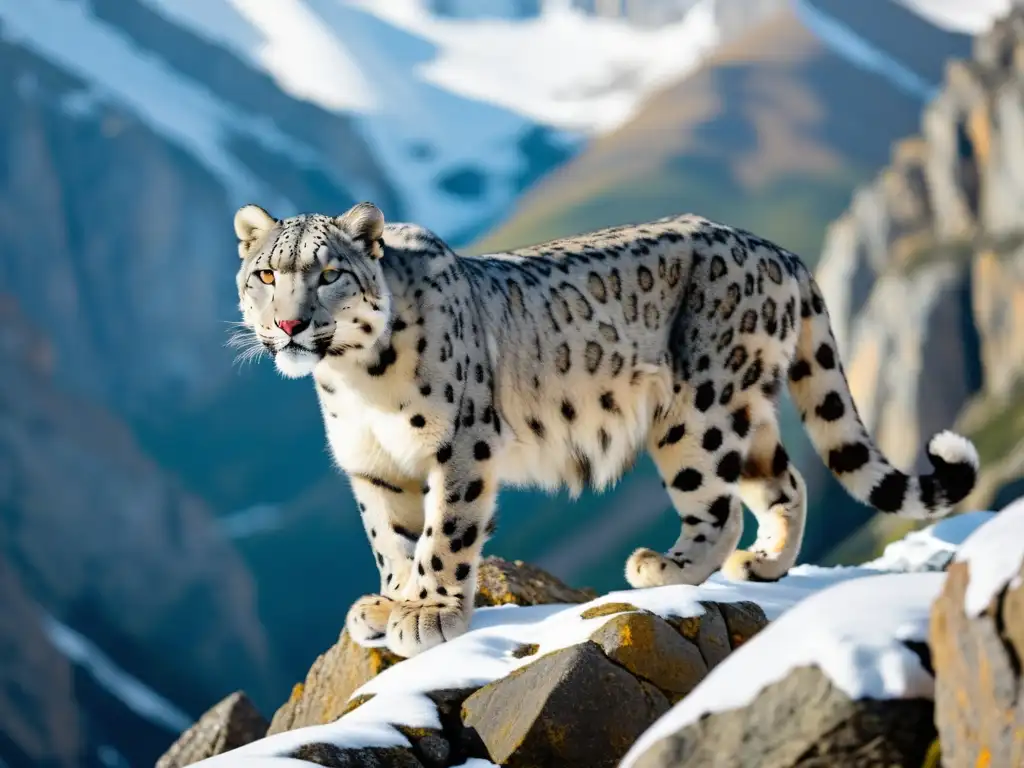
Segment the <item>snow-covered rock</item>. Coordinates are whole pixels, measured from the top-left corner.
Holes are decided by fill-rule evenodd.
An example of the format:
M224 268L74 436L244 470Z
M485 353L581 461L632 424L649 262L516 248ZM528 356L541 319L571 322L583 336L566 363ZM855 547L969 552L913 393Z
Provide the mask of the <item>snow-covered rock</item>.
M980 537L994 513L979 512L945 520L890 546L881 558L859 567L799 566L778 583L732 583L717 574L703 585L614 592L580 605L560 604L479 608L467 634L418 656L395 663L338 702L332 717L270 736L201 763L205 766L280 765L311 750L415 751L426 736L448 743L448 757L483 757L512 766L541 755L565 765L615 763L638 734L636 723L663 715L636 743L621 765L659 765L640 757L656 744L684 742L700 729L704 739L715 722L727 723L731 739L750 723L758 701L815 700L823 703L814 720L785 722L791 743L818 738L827 728L842 725L848 736L830 743L841 747L852 733L872 733L877 755L910 759L923 754L935 734L930 729L934 685L926 642L931 602L943 587L944 568L963 540L977 530ZM600 760L577 743L592 744L596 735L573 719L572 690L565 688L571 678L580 686L578 710L596 719L590 703L601 698L599 709L618 725L596 731L617 735L617 743L602 743ZM594 670L609 665L606 673L617 680L615 695L599 696ZM617 703L647 712L634 722L616 709ZM763 632L753 611L773 621ZM555 745L549 736L556 731L567 737ZM696 678L678 677L692 665Z
M934 607L929 638L936 675L935 720L941 739L944 765L969 765L1015 766L1024 764L1024 682L1019 661L1024 657L1024 498L1005 507L994 520L979 529L965 541L949 568L948 577Z
M621 763L622 768L673 768L734 765L799 766L801 756L813 751L829 766L878 765L919 765L935 735L931 720L934 682L928 667L926 645L930 606L945 580L942 573L896 573L854 580L825 589L801 602L713 671L694 691L643 735Z

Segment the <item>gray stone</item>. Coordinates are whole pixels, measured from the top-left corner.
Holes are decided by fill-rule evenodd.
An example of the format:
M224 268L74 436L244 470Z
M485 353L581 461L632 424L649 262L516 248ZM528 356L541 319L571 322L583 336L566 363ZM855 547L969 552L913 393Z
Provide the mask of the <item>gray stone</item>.
M290 757L328 768L424 768L408 749L400 748L379 748L345 749L327 743L314 743L304 745L291 754Z
M690 692L707 675L708 666L695 644L686 639L667 622L654 614L642 612L615 615L591 635L590 640L602 648L606 656L636 676L653 684L673 703Z
M734 768L738 766L757 766L761 768L866 768L877 766L920 766L935 735L932 702L925 700L851 700L816 666L794 669L783 680L763 689L749 706L710 715L655 743L639 757L633 768Z
M156 763L156 768L179 768L248 744L261 738L267 733L268 723L244 693L239 691L229 695L203 715L193 726L186 730Z
M642 732L669 708L668 702L652 684L641 682L627 671L606 658L595 643L587 643L553 652L499 680L482 688L463 702L462 714L463 723L476 731L493 762L511 768L540 768L545 765L566 768L613 768Z

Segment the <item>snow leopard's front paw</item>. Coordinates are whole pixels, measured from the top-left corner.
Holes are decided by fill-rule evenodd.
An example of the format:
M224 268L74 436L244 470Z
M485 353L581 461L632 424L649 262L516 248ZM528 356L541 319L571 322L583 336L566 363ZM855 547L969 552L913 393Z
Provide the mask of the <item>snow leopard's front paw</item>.
M707 579L714 569L702 563L695 563L681 555L669 557L646 548L639 548L632 553L627 562L625 572L627 581L632 588L647 588L670 585L699 585Z
M389 619L397 604L394 600L379 594L372 594L361 597L353 603L346 617L346 627L351 638L357 643L361 644L380 640L385 636Z
M420 599L397 602L387 624L387 646L392 652L404 657L409 657L463 634L468 628L472 610L465 608L463 599L435 597L431 599Z

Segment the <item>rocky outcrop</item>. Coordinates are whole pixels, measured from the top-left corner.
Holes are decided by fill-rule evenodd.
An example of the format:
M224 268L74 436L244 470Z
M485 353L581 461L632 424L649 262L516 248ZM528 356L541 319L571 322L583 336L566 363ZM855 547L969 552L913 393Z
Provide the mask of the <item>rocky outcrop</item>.
M589 642L548 654L470 696L463 705L462 712L464 725L476 731L486 748L486 756L497 764L514 768L555 765L571 768L613 768L641 733L669 708L669 702L656 686L615 663L595 643Z
M402 659L383 648L366 648L358 645L349 637L347 630L343 630L337 643L316 659L304 682L295 685L289 698L276 712L271 722L268 733L272 734L303 726L331 722L342 716L349 709L348 702L352 693L370 679Z
M755 765L764 768L862 768L866 766L920 766L935 741L933 693L935 684L927 642L930 606L941 589L944 577L941 573L876 572L874 576L837 582L793 605L739 653L729 656L695 689L644 735L621 763L621 768L726 768Z
M156 768L180 768L198 761L239 747L261 738L266 734L268 726L267 722L244 693L237 692L228 696L208 711L172 745L156 764Z
M657 718L688 693L735 648L749 640L768 623L762 610L753 603L704 603L702 616L665 619L628 603L600 602L579 610L579 620L597 620L587 640L543 654L537 645L523 645L510 653L524 663L512 673L482 687L431 691L426 694L436 707L441 729L396 727L410 742L403 748L346 750L319 743L307 745L292 755L323 765L367 765L448 768L475 757L510 766L560 765L569 766L614 766L636 739ZM389 667L399 674L403 660L384 649L358 647L343 630L339 642L316 660L306 679L276 713L267 732L267 737L303 727L338 722L374 698L374 694L352 695L367 681ZM534 566L488 557L479 570L478 579L482 605L532 605L580 603L591 599L591 591L574 589ZM213 722L214 728L196 726L194 730L219 734L223 715L213 710L199 722ZM180 743L212 744L212 738L183 735ZM180 749L166 758L168 767L183 765Z
M936 674L936 722L942 747L943 764L952 768L963 766L1024 766L1024 679L1020 673L1024 651L1024 563L1006 589L996 592L977 616L967 615L965 600L972 574L969 562L954 562L950 568L943 591L933 608L930 641ZM990 556L997 559L1001 553L992 550ZM1024 509L1017 509L1016 515L1024 515Z
M903 700L852 700L815 666L795 669L778 682L763 689L749 706L712 714L655 743L633 764L631 768L731 768L735 766L758 766L762 768L859 768L863 766L920 766L935 736L931 701L919 699Z
M587 642L548 654L471 694L462 705L462 723L479 737L486 751L483 756L497 764L524 768L545 765L614 767L645 728L692 690L730 651L750 638L767 623L759 607L749 602L735 605L704 603L705 613L699 617L666 620L627 604L608 603L583 612L582 617L613 616L592 633ZM737 619L730 626L726 624L724 608Z
M519 560L509 562L494 556L490 556L483 559L478 569L478 585L475 600L475 606L491 606L511 604L524 606L559 603L584 603L598 596L592 589L577 589L567 586L560 580L543 570Z
M1024 124L1024 7L1018 6L975 41L972 59L948 63L944 86L923 112L920 135L896 143L890 164L871 185L857 191L848 212L830 227L817 275L826 298L859 412L885 452L898 466L925 468L922 446L930 435L955 423L978 443L984 473L977 492L964 503L965 508L984 507L1007 497L999 491L1024 474L1024 418L1016 409L1024 374L1024 146L1019 140ZM992 418L1010 409L1010 420Z
M270 734L304 726L334 721L350 709L349 699L353 692L370 679L402 659L383 648L367 648L357 645L343 629L337 643L316 659L304 683L294 686L291 697L275 714L269 730ZM484 559L478 569L478 589L475 602L477 606L514 605L533 605L586 602L595 596L591 590L574 589L542 570L520 561L511 562L492 556Z

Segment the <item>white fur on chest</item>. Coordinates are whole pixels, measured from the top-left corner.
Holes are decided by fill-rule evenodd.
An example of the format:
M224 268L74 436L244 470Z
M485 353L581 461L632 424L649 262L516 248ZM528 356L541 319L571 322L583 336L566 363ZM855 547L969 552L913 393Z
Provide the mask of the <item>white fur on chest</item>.
M382 411L369 404L359 393L343 387L338 381L330 381L333 392L318 391L328 441L336 464L346 472L391 474L397 470L406 477L419 478L425 476L428 459L434 454L425 437L425 430L413 427L410 422L411 413Z

